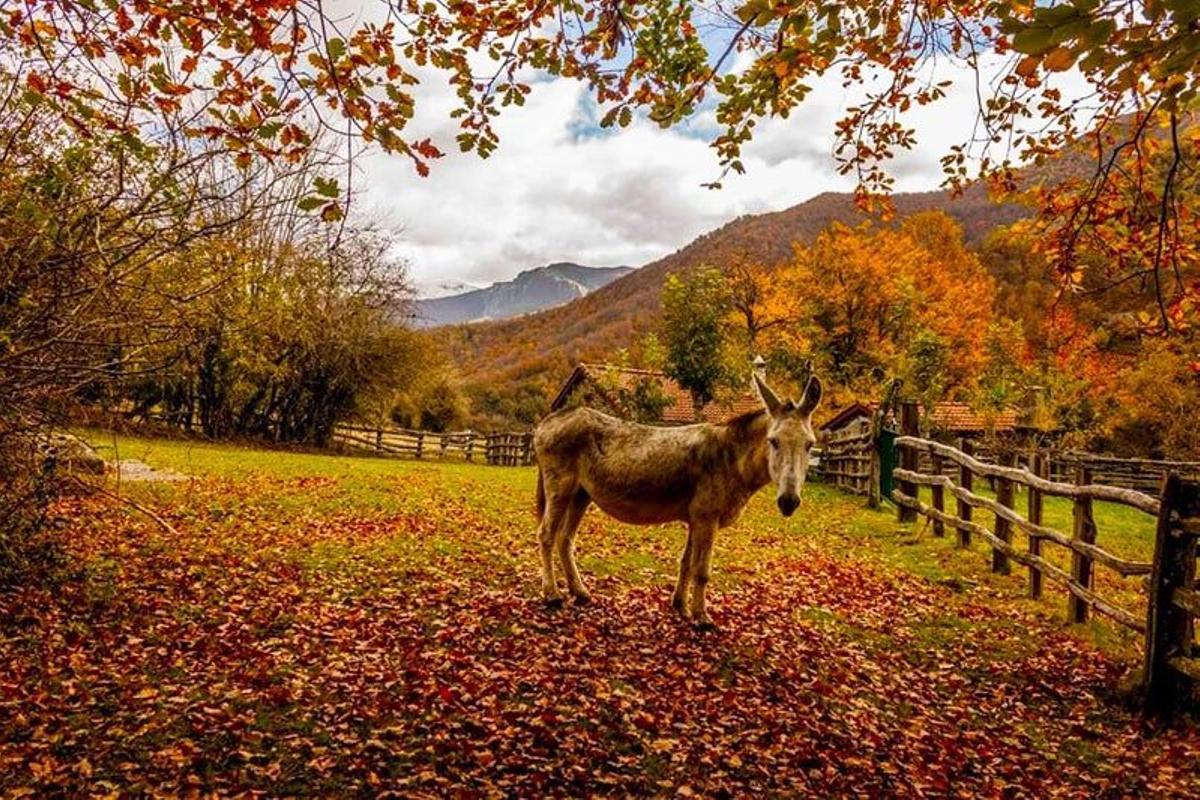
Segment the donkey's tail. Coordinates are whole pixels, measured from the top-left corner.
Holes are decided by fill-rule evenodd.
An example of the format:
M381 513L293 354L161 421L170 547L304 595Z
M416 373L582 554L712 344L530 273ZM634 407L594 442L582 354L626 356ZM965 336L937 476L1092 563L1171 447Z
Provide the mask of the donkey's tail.
M536 513L539 520L543 517L546 505L546 499L544 483L542 472L539 466L537 473L536 504Z

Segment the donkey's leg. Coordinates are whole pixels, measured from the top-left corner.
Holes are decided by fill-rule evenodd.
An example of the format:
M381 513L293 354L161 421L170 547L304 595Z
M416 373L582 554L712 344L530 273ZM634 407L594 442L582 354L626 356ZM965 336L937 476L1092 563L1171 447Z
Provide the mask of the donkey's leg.
M550 606L562 606L563 598L559 591L555 577L553 558L553 551L556 532L559 528L566 513L571 494L558 491L551 491L552 487L547 486L546 505L540 522L538 531L542 569L542 592L544 602Z
M689 525L686 543L681 555L679 563L679 571L676 586L672 598L672 606L679 615L686 619L688 615L686 606L687 598L687 590L691 576L692 545L693 539L691 526Z
M591 501L590 496L580 488L571 499L565 511L557 533L556 544L569 590L578 603L585 604L590 601L590 596L583 585L574 556L574 539L579 525Z
M691 569L694 586L691 601L691 613L694 623L701 628L712 628L713 624L705 611L706 588L711 576L711 567L712 545L717 525L706 522L692 524L692 556Z

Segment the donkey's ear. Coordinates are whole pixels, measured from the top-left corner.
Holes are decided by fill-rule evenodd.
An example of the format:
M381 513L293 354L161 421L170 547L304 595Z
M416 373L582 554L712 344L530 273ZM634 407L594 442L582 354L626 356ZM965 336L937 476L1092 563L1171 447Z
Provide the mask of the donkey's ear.
M823 389L821 382L817 376L811 376L805 389L804 394L798 406L799 412L805 415L811 414L819 405L822 397Z
M783 403L774 392L759 375L753 374L753 383L758 395L769 414L773 417L777 417L784 413Z

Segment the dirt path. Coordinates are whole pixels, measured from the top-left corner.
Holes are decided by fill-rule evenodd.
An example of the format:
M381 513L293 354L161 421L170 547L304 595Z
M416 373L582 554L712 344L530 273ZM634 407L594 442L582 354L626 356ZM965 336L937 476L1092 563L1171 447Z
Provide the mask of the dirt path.
M167 469L154 468L142 461L135 459L123 459L110 465L110 470L118 480L134 482L172 482L189 480L190 476Z

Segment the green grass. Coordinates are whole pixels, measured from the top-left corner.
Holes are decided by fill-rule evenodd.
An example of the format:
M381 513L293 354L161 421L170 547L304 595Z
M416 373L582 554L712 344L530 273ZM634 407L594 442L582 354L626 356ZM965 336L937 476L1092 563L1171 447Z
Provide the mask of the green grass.
M1116 503L1096 502L1092 508L1097 531L1096 544L1114 555L1130 560L1148 562L1152 561L1155 541L1156 518L1142 511ZM1095 588L1100 595L1139 617L1145 613L1146 598L1143 576L1123 577L1099 563L1093 565ZM1114 624L1090 622L1078 628L1079 632L1102 646L1130 651L1140 642L1140 635ZM1074 525L1074 502L1068 498L1044 497L1043 502L1043 525L1071 537ZM956 532L948 526L944 539L934 539L933 549L952 548L985 565L990 565L991 547L977 538L968 550L958 549ZM1072 563L1071 552L1055 543L1043 539L1041 556L1069 573ZM1047 576L1043 582L1043 598L1039 606L1066 607L1066 589ZM1028 586L1028 568L1012 562L1010 576L1004 576L1008 582L1023 588ZM995 531L996 515L985 509L974 509L973 521ZM1023 516L1028 517L1028 493L1021 486L1014 494L1013 508ZM1023 552L1029 548L1029 538L1018 528L1013 526L1013 545ZM973 492L995 500L997 494L978 478ZM932 524L920 517L913 530L931 539ZM931 487L919 487L922 502L932 504ZM954 514L956 499L946 492L946 511ZM969 565L959 562L958 569L969 570Z
M136 458L153 466L242 486L259 482L272 488L254 495L255 513L266 514L278 523L336 515L385 516L411 512L418 498L432 497L478 524L510 529L514 518L527 521L528 534L510 533L513 551L489 556L509 566L521 566L529 558L533 532L534 470L449 461L422 461L269 450L246 446L177 439L155 439L93 431L85 433L106 458ZM1030 610L1060 618L1065 615L1066 591L1047 579L1042 601L1027 600L1027 569L1015 563L1009 576L990 572L990 549L978 540L967 550L958 547L954 530L937 539L923 519L910 526L898 524L892 507L869 511L860 500L835 488L810 482L805 488L804 505L791 521L780 518L766 495L750 505L741 521L717 537L715 587L727 586L761 573L762 565L783 558L803 558L814 553L849 553L882 569L906 573L961 592L980 585ZM591 510L581 526L578 549L581 568L588 574L619 577L640 585L671 580L684 537L679 525L644 528L617 524ZM1155 520L1141 511L1109 503L1095 503L1099 545L1122 557L1149 561L1153 550ZM462 544L453 536L434 536L418 541L399 536L361 555L367 561L405 556L417 562L430 558L454 559L462 554ZM343 569L357 551L355 544L324 541L292 556L310 570ZM1122 579L1097 565L1097 589L1132 612L1141 613L1145 598L1139 578ZM1103 645L1126 651L1136 646L1136 637L1103 622L1079 627L1080 634ZM236 522L246 513L244 492L233 492L202 510L209 523ZM1074 507L1068 499L1045 498L1044 524L1070 535ZM125 490L167 504L190 491L187 484L129 484ZM1069 570L1070 554L1047 541L1043 556ZM973 519L992 528L994 515L977 508ZM1019 490L1013 506L1024 514L1027 496ZM1013 541L1024 550L1027 539L1017 530ZM975 491L995 497L982 480ZM922 488L922 500L931 502L928 486Z

